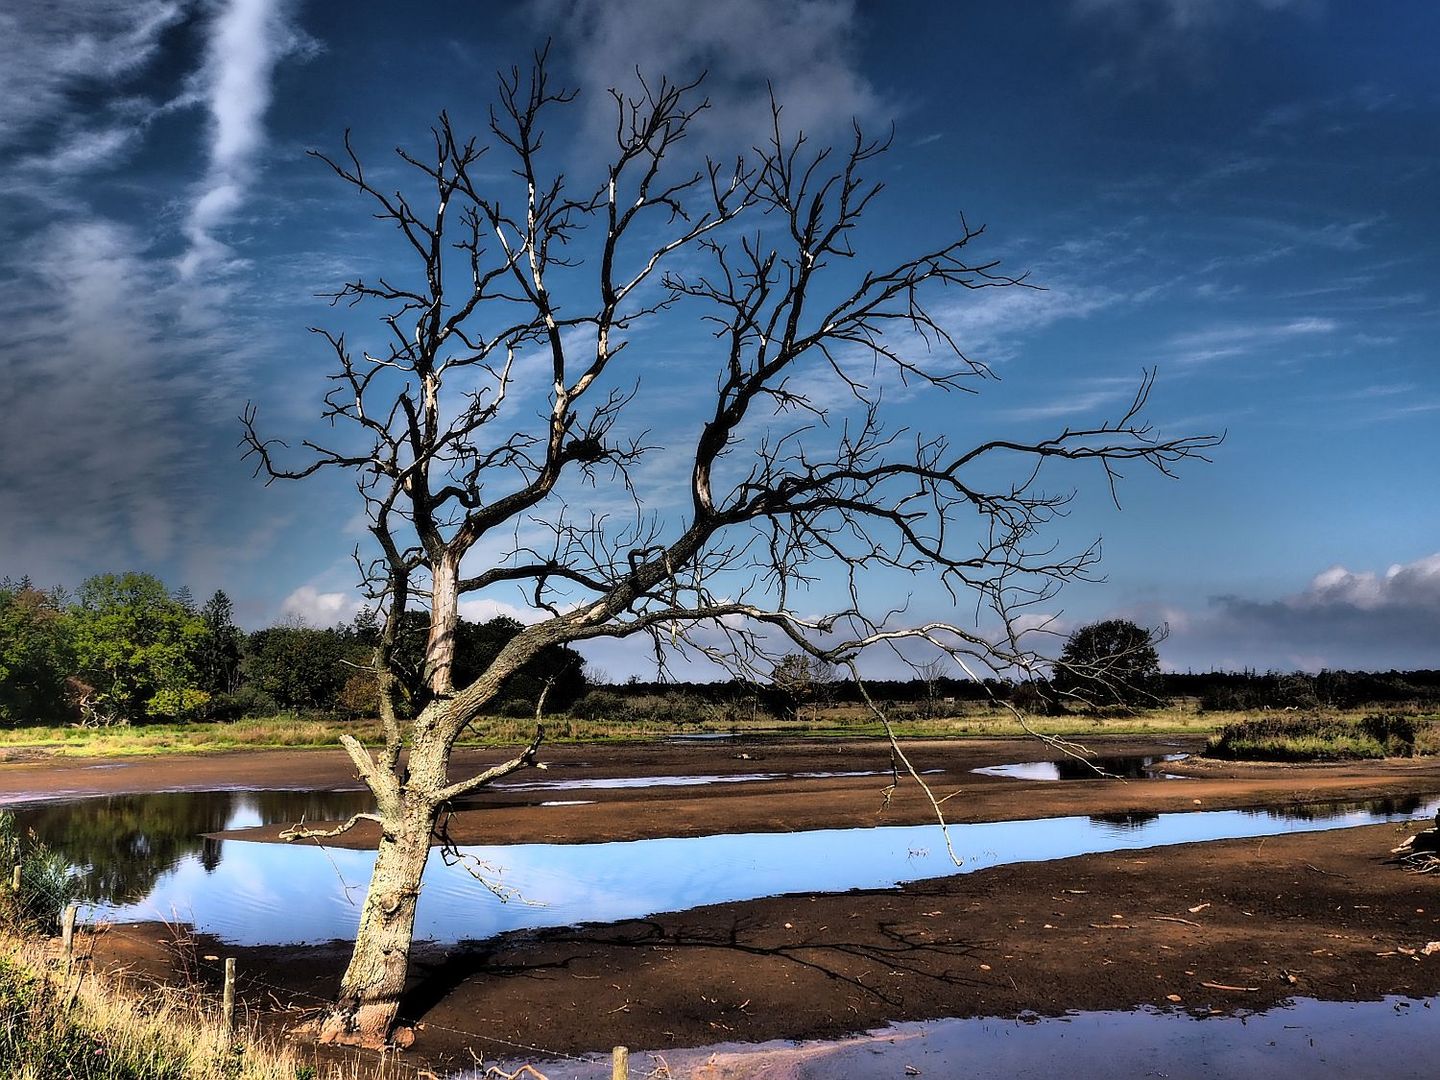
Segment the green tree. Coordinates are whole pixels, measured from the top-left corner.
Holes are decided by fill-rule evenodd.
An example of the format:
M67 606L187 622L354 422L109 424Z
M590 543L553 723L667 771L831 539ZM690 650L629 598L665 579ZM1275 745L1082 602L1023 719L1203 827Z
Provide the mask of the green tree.
M199 672L201 689L213 696L232 694L236 689L242 652L243 634L233 621L233 605L224 590L217 590L200 610L200 617L206 631L197 650L196 662Z
M1083 626L1070 635L1054 668L1053 687L1062 699L1088 709L1129 708L1157 702L1160 685L1160 667L1156 644L1165 637L1164 630L1151 631L1125 619L1111 619Z
M250 634L242 667L246 684L278 708L290 710L334 710L349 675L355 670L345 662L354 660L354 652L347 635L336 629L295 625L265 628Z
M94 724L126 724L152 719L186 719L202 713L210 696L201 687L195 659L205 635L205 623L171 596L160 580L146 573L94 575L81 585L72 614L79 691L78 696L83 721Z
M69 621L65 613L63 595L58 590L48 593L33 587L27 579L15 583L7 579L0 583L0 724L13 725L59 721L66 713L65 682L72 671L74 660Z

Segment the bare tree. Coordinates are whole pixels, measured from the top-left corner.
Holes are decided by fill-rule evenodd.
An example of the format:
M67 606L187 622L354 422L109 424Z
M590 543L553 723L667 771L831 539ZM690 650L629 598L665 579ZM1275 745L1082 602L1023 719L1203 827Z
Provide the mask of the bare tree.
M301 478L332 467L353 473L380 555L357 561L384 621L374 661L386 744L372 751L348 736L343 743L376 799L381 841L351 960L321 1037L372 1045L389 1036L404 983L419 886L440 813L455 799L535 762L542 732L513 757L475 776L450 777L451 747L519 667L546 645L649 634L658 654L691 650L758 678L788 651L849 667L866 648L917 639L963 665L1027 669L1036 661L1007 617L1093 566L1096 547L1063 556L1038 533L1066 501L1039 488L1040 469L1052 461L1094 461L1112 482L1125 461L1168 470L1214 443L1210 437L1159 438L1140 418L1151 377L1120 419L1035 442L995 440L959 450L945 437L886 427L883 388L897 382L938 394L968 390L989 371L966 355L925 305L930 289L1015 287L1023 284L965 253L981 232L961 222L958 235L885 268L865 266L855 251L862 216L882 189L862 174L887 147L856 132L846 148L811 150L803 136L785 137L779 112L754 156L728 164L689 155L682 143L705 104L694 86L662 80L614 97L614 147L595 186L580 191L545 166L544 118L574 96L551 86L542 54L530 71L502 74L489 129L509 180L481 176L482 145L457 134L442 113L425 156L398 151L429 194L423 199L376 185L347 140L343 158L317 157L366 198L408 248L415 273L345 284L334 301L378 309L385 344L366 352L338 333L320 329L336 364L323 415L341 431L339 444L304 442L309 458L291 465L245 409L247 452L269 478ZM471 684L452 684L453 642L460 596L522 586L536 616ZM691 312L706 322L714 365L682 396L695 423L687 435L646 433L657 414L684 421L676 396L643 402L659 375L647 324ZM894 604L871 605L863 598L871 571L922 575L1000 613L998 636L939 620L912 626ZM410 700L394 669L395 642L407 606L429 609L422 691ZM848 601L818 618L797 615L798 600L820 575L837 575ZM619 491L629 509L602 512L594 504ZM994 486L997 463L1013 465L1013 479ZM677 506L677 455L684 455Z
M937 714L937 705L943 681L950 677L950 666L944 656L933 656L914 665L915 674L921 683L925 694L925 719L934 719Z

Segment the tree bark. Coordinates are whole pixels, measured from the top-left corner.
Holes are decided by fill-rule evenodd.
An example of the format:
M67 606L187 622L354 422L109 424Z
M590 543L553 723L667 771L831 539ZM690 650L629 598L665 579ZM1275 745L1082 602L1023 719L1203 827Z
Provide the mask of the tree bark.
M435 561L432 571L432 599L430 625L427 639L424 678L431 692L438 696L447 695L453 690L453 666L455 650L455 636L458 624L458 600L459 562L447 551L444 556Z
M336 1001L320 1025L320 1042L379 1048L386 1044L395 1021L404 988L422 875L428 859L437 810L426 800L408 792L400 820L385 820L372 879L366 897L351 959L345 972Z

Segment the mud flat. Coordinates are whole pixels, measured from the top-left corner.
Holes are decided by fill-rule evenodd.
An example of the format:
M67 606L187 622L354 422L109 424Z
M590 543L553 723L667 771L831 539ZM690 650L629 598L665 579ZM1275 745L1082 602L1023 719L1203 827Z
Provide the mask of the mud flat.
M575 1055L619 1043L661 1052L725 1042L838 1038L899 1022L976 1017L1026 1018L1141 1007L1193 1015L1268 1009L1292 1000L1336 1002L1421 999L1440 991L1440 952L1423 952L1440 934L1440 881L1387 864L1388 850L1415 825L1395 824L1185 844L1016 864L845 893L798 892L609 922L516 931L456 946L420 946L404 1013L419 1035L405 1059L455 1071L473 1064L470 1050L488 1059L545 1056L507 1043ZM911 793L880 805L887 757L883 745L861 741L716 740L708 743L560 748L549 755L555 767L526 781L736 776L728 782L498 790L461 812L467 843L566 843L919 823L930 807ZM941 794L963 791L944 805L955 822L1091 815L1124 826L1155 813L1388 798L1401 812L1440 792L1440 766L1426 761L1278 768L1165 761L1163 772L1186 779L1049 781L973 774L971 769L1046 759L1035 742L991 740L916 744L910 750ZM189 785L191 789L354 787L342 756L323 752L246 752L195 759L164 758L106 770L71 761L0 766L0 796L28 801L56 792L99 795ZM347 955L344 944L241 946L201 937L197 950L239 957L242 995L275 1024L289 1023L332 991ZM98 936L95 961L159 978L173 976L165 927L128 924ZM1103 753L1162 757L1195 749L1193 740L1106 740ZM266 837L272 825L226 836Z

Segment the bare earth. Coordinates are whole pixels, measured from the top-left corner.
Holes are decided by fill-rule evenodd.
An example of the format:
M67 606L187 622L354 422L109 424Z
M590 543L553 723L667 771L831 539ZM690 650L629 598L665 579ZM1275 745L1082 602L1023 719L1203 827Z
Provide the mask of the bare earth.
M739 1040L836 1036L896 1020L1150 1006L1195 1010L1262 1009L1293 996L1351 1000L1440 992L1440 956L1419 951L1440 936L1440 878L1405 873L1385 860L1407 827L1380 825L1332 832L1197 844L1002 867L880 891L794 896L720 905L624 923L511 934L472 947L419 950L406 1016L419 1034L405 1061L458 1068L505 1052L449 1028L569 1053L626 1045L657 1049ZM1031 740L970 740L906 744L918 768L946 770L932 780L952 822L1203 809L1440 793L1440 762L1427 760L1319 766L1166 766L1195 778L1183 781L1034 782L970 775L972 767L1056 756ZM594 805L535 808L533 792L489 793L458 815L451 832L459 842L572 842L933 821L930 804L909 784L884 805L885 776L861 776L545 794L595 800ZM0 765L0 796L180 789L356 786L343 752L267 751L112 762L34 761ZM886 770L889 753L881 743L861 740L729 741L552 748L543 755L553 768L523 780ZM257 1010L314 1003L307 995L332 992L347 954L342 946L238 949L201 942L238 958L242 993ZM171 963L157 926L153 948L137 947L132 936L100 935L95 960L164 977ZM1196 740L1107 740L1091 747L1101 753L1166 753L1197 748ZM245 979L245 973L291 992L289 1003ZM495 761L496 753L466 752L457 767Z

